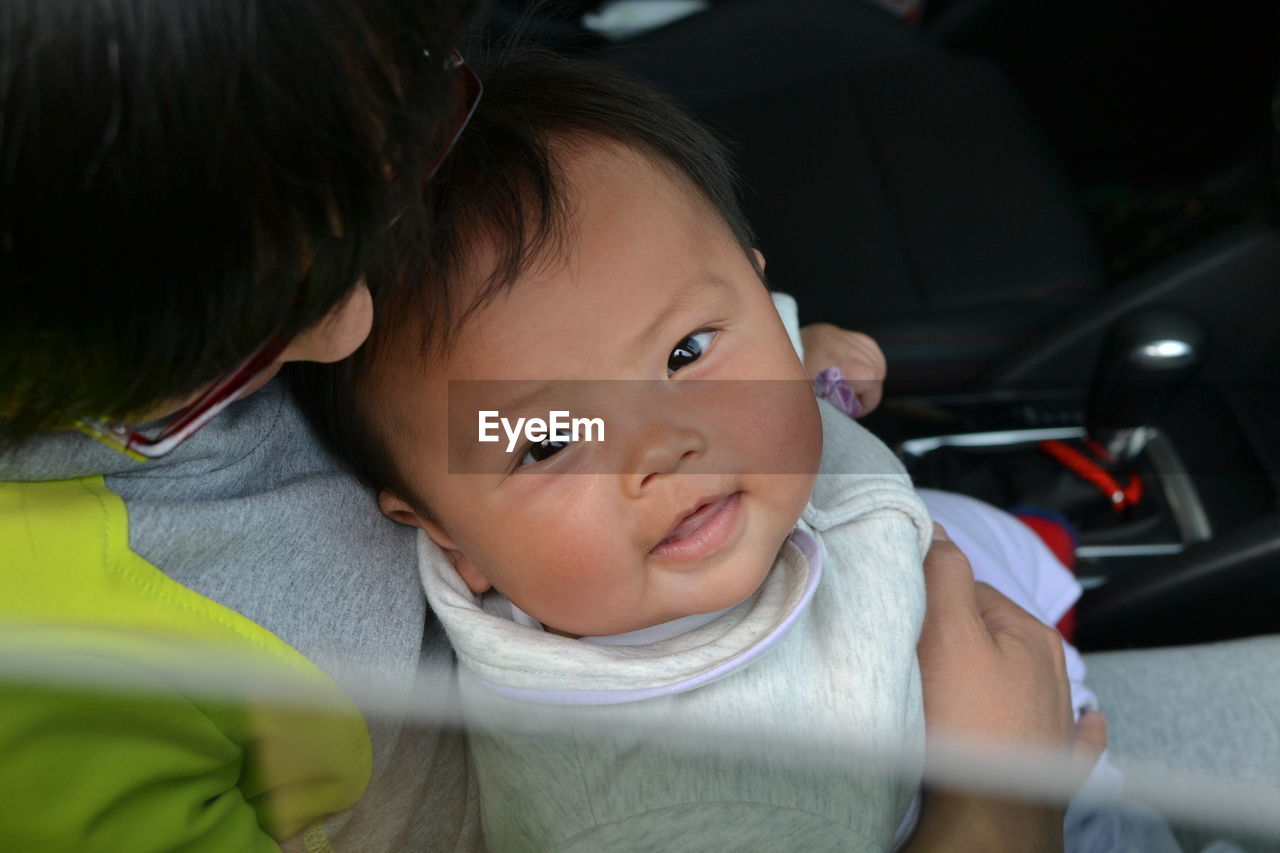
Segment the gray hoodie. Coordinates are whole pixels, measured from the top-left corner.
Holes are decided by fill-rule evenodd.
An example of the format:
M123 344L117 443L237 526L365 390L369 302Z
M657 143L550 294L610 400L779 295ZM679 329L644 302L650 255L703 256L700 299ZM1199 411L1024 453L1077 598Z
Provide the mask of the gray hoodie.
M382 702L406 707L419 666L450 664L451 652L436 620L428 612L415 572L413 532L382 517L373 498L323 450L278 380L229 408L167 458L140 464L76 432L45 434L0 460L0 481L39 481L103 475L107 488L124 500L128 512L130 548L173 580L263 626L302 653L362 703L370 679L382 686ZM372 779L360 802L325 823L336 848L370 851L471 849L480 846L475 791L461 734L434 726L410 726L380 703L377 714L365 711L373 752Z

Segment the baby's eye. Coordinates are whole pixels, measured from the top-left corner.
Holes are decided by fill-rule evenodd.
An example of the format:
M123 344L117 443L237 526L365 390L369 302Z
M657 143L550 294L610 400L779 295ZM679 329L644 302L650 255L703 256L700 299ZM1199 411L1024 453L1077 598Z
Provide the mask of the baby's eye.
M537 443L530 444L520 462L521 466L536 464L554 455L570 445L571 441L561 441L545 440Z
M698 360L704 353L717 333L714 331L708 330L691 334L680 341L668 356L667 371L670 375Z

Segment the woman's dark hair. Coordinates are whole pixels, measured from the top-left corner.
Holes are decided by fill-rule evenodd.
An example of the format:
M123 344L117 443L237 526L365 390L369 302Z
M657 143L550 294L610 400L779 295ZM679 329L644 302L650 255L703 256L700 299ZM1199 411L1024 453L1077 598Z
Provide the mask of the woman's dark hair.
M380 430L377 413L368 411L359 394L362 382L386 350L385 342L400 335L417 335L421 359L440 357L468 316L514 282L544 252L556 252L570 222L556 156L571 156L572 146L552 149L551 142L617 143L649 157L706 200L709 215L720 217L752 262L753 237L739 204L736 178L725 145L699 121L643 81L592 61L572 59L532 47L506 48L473 63L485 84L485 95L457 146L433 181L422 219L397 234L406 239L389 248L372 274L377 277L374 329L367 344L353 357L335 365L297 365L292 384L304 409L328 445L370 486L391 488L409 501L414 497L397 471ZM496 254L494 265L478 288L463 275L480 244Z
M443 63L469 14L469 2L428 0L0 0L0 450L70 416L124 417L193 390L228 371L273 335L295 333L312 325L338 303L363 273L391 218L409 198L418 199L423 168L453 124L456 107Z

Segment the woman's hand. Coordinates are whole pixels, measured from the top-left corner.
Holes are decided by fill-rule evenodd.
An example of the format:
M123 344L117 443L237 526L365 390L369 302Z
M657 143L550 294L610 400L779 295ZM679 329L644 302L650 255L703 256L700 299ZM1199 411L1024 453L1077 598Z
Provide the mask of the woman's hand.
M918 646L929 732L934 735L1047 747L1067 747L1073 742L1075 729L1061 636L988 585L975 582L968 560L948 538L936 538L925 562L927 613ZM936 525L935 537L945 537L945 531Z
M1096 712L1084 715L1077 727L1073 714L1061 640L1058 634L986 584L975 583L968 561L939 526L925 564L927 612L918 647L928 731L933 736L1071 750L1083 766L1091 766L1106 745L1105 717ZM1061 850L1063 805L1049 806L979 795L972 792L932 790L926 793L924 812L910 850Z
M875 409L881 400L887 368L885 356L874 339L863 333L846 330L828 323L816 323L800 328L801 341L804 349L804 366L810 378L829 367L838 367L857 394L863 415Z

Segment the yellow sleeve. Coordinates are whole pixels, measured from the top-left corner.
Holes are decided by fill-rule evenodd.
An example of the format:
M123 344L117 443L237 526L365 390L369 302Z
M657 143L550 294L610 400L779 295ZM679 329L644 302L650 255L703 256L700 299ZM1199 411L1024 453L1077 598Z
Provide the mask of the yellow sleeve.
M44 684L0 684L0 850L73 851L274 851L280 849L259 823L259 816L240 788L244 752L207 714L143 670L107 659L92 659L95 672L107 680L118 674L120 682L147 692L96 693Z

